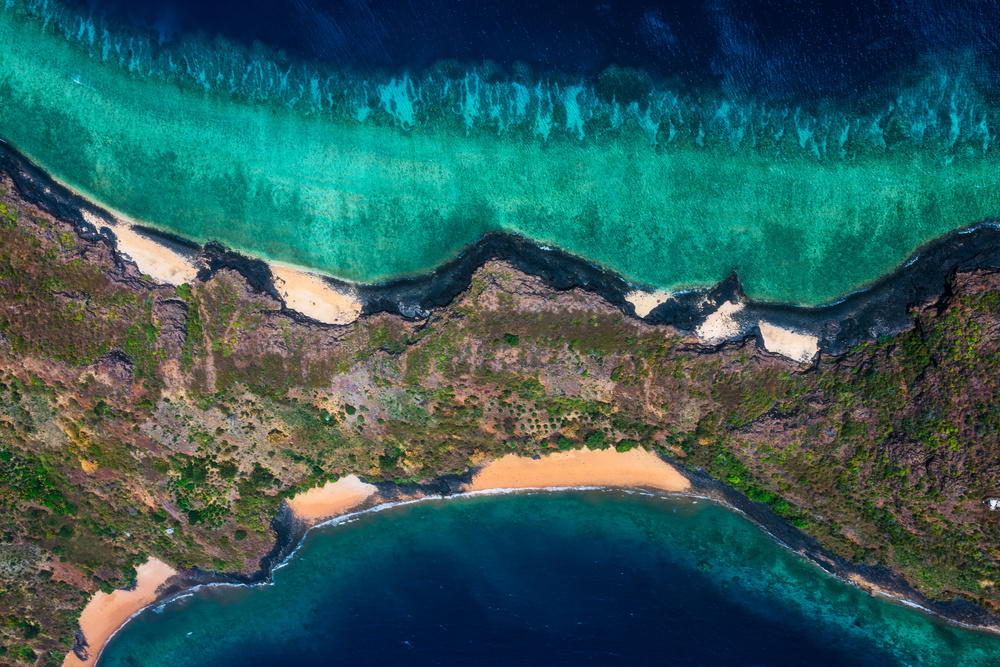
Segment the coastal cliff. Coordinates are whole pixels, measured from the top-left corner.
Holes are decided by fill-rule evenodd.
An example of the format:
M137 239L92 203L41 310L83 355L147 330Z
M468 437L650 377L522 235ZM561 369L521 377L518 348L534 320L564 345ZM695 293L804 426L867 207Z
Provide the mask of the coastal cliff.
M187 581L223 576L259 578L297 538L295 528L275 522L287 497L352 473L391 489L448 491L452 480L504 455L536 456L582 448L648 449L689 470L699 488L752 514L758 523L843 577L913 599L961 622L997 626L1000 519L988 501L1000 494L999 277L993 228L944 241L871 289L828 309L788 309L745 302L736 277L703 294L663 297L640 319L633 287L610 273L516 238L490 237L428 278L356 290L361 316L347 324L323 324L290 309L266 264L215 248L182 247L199 267L197 278L176 287L155 281L116 251L116 235L86 221L79 201L8 154L0 194L0 569L1 661L58 664L76 642L77 618L91 593L129 586L150 555L179 569ZM776 353L766 326L812 335L817 351L801 362ZM718 337L705 334L719 313L734 313Z

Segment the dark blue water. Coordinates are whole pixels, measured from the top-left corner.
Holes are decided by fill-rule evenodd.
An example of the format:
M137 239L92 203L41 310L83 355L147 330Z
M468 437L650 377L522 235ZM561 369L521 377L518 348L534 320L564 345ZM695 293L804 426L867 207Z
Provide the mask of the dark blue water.
M363 517L357 522L314 532L289 564L275 573L275 585L253 589L214 587L136 618L112 641L101 661L101 667L173 665L207 666L369 664L445 665L658 664L687 665L991 665L1000 660L1000 636L958 629L915 610L870 596L833 578L784 549L742 517L726 509L701 502L590 492L467 499L417 504Z
M444 0L94 0L76 3L160 32L163 40L175 40L187 33L217 34L248 45L258 41L297 56L355 68L402 67L419 70L442 58L471 63L491 60L509 70L517 60L543 70L590 76L612 64L642 68L658 76L675 76L691 86L715 81L748 93L766 92L776 95L864 95L872 91L885 73L911 69L923 59L971 55L994 74L999 49L1000 6L974 0L857 1L801 0L795 2L700 0L689 2L581 2L573 0L484 0L477 2Z

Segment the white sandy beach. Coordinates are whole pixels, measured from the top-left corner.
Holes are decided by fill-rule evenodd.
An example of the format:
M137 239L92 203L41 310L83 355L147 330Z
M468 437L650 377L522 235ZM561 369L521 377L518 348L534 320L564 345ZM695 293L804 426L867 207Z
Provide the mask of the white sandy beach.
M134 228L141 224L124 214L101 205L114 221L110 222L82 208L84 220L98 228L109 227L117 238L117 250L136 264L139 272L161 283L176 285L194 282L201 267L199 260L137 232ZM331 324L348 324L357 319L361 312L362 304L350 294L335 289L326 282L321 274L281 264L269 264L275 279L275 287L281 295L287 307L320 322ZM89 196L64 183L60 184L89 202Z
M779 327L762 320L758 323L765 349L769 351L801 363L806 363L811 361L819 351L818 340L816 336L799 333L785 328Z
M644 318L654 309L673 295L670 292L659 290L652 292L648 292L640 290L634 290L626 295L625 300L632 304L638 317Z
M199 261L192 256L181 253L134 230L135 222L112 211L115 222L110 224L84 210L85 219L99 229L104 226L110 228L116 237L118 251L135 263L140 272L161 283L176 285L194 282L201 267ZM270 265L275 281L275 286L287 307L315 320L330 324L347 324L357 319L361 312L362 304L350 295L333 288L318 274L291 267L276 264Z
M83 210L84 219L98 229L109 227L117 239L117 250L134 262L141 273L149 276L159 282L174 285L179 285L192 282L196 279L200 267L192 257L186 256L152 239L138 233L133 229L134 221L113 213L115 220L112 224Z
M754 322L745 315L746 303L740 300L724 302L713 312L708 315L703 323L695 329L695 334L703 343L717 345L727 341L736 340L750 333ZM764 348L768 351L800 363L810 363L819 351L819 340L817 336L781 327L762 319L757 322Z
M137 584L134 590L117 590L109 594L100 591L94 594L82 613L78 623L89 646L87 661L82 661L72 652L68 653L63 663L63 667L76 667L93 665L111 636L133 615L156 600L158 589L171 577L176 574L176 570L165 563L151 557L147 562L137 568Z
M362 308L361 302L348 293L337 290L317 274L279 264L271 264L270 268L275 279L275 287L284 300L287 307L315 320L330 324L348 324L354 321L360 316Z

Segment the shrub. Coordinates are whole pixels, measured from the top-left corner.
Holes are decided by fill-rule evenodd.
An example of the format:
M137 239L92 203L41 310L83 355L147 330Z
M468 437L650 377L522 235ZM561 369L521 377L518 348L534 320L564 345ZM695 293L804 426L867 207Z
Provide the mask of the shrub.
M617 443L616 448L616 452L623 453L629 451L639 446L641 444L637 441L628 439L623 439Z
M231 461L223 461L217 465L218 474L223 479L230 480L235 479L238 471L238 467L237 464Z
M586 436L585 445L590 449L605 449L607 446L605 433L602 431L593 431Z

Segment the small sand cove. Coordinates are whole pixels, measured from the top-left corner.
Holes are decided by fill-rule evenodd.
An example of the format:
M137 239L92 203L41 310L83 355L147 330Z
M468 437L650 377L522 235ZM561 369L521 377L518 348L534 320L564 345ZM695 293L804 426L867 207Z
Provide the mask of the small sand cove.
M354 321L361 315L362 303L352 296L333 287L318 274L278 264L270 265L274 279L275 287L284 300L287 307L317 321L329 324L348 324Z
M786 329L761 320L759 324L759 328L765 348L769 351L801 363L809 363L819 351L818 336L805 334Z
M165 563L154 558L150 559L137 568L137 577L135 589L129 590L116 590L109 594L102 592L95 593L80 616L79 625L88 645L86 660L82 660L73 652L68 653L63 663L63 667L74 667L94 665L105 645L112 635L135 614L156 600L158 591L165 582L176 574L176 570Z
M308 524L314 523L343 514L363 503L376 493L378 487L364 482L353 474L323 486L314 488L302 493L287 501L289 508L298 519Z
M622 453L612 450L592 450L586 448L567 452L559 452L535 459L511 454L485 464L456 495L515 489L533 489L587 487L645 487L671 492L682 492L689 489L690 483L676 468L649 451L637 449ZM367 505L377 504L387 499L378 497L376 486L365 482L352 475L302 493L287 501L289 508L298 519L309 526Z
M641 318L645 318L653 310L672 296L672 293L661 290L650 292L639 290L633 290L626 295L625 299L633 305L636 315Z
M727 301L722 304L713 312L708 315L703 323L696 328L695 333L704 343L716 345L742 336L746 325L739 316L745 308L745 303L741 301Z

